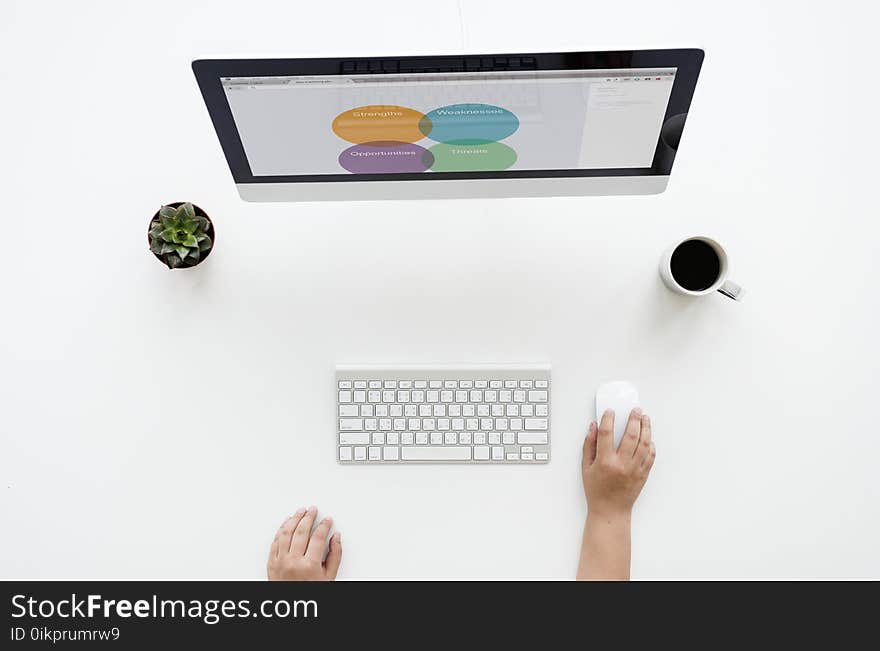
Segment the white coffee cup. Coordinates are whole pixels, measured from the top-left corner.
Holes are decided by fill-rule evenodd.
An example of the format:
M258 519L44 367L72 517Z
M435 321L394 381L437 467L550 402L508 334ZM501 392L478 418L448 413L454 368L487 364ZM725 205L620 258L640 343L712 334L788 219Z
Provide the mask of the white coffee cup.
M714 239L703 236L691 236L682 239L667 249L661 258L659 271L664 284L671 290L679 294L690 296L704 296L717 291L733 300L740 300L743 292L742 287L727 279L728 271L728 257L724 248ZM711 247L717 257L717 276L712 282L709 277L702 284L707 286L697 289L690 289L684 285L673 275L673 254L684 244L693 241L701 242ZM714 265L710 271L714 271Z

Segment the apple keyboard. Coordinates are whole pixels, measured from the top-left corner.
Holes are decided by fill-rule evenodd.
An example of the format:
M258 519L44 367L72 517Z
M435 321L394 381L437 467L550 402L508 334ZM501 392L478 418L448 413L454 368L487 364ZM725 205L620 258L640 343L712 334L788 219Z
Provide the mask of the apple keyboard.
M336 428L336 459L343 464L460 463L495 464L507 463L528 464L549 462L550 447L550 367L538 365L516 366L418 367L337 367L335 388L337 401Z

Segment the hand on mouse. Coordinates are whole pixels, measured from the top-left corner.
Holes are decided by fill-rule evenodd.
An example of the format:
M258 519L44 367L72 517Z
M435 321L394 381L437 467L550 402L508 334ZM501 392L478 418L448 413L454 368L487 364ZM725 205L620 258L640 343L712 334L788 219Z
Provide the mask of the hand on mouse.
M588 508L577 575L578 580L628 580L630 576L631 536L631 510L647 479L656 455L652 434L650 419L638 409L632 409L623 436L616 451L613 442L614 411L604 412L600 424L591 423L583 448L582 477Z
M341 537L338 532L330 536L329 549L324 559L324 551L333 518L326 517L312 530L317 514L317 508L312 506L307 509L300 508L295 514L284 521L276 534L270 550L267 566L268 579L274 581L330 581L335 580L341 561L342 554Z
M643 487L653 464L656 454L652 438L651 422L648 416L642 414L640 409L633 409L629 416L625 431L617 450L613 447L614 411L608 410L602 416L601 423L597 426L595 422L590 423L588 435L584 441L582 466L583 484L589 512L611 516L628 515Z

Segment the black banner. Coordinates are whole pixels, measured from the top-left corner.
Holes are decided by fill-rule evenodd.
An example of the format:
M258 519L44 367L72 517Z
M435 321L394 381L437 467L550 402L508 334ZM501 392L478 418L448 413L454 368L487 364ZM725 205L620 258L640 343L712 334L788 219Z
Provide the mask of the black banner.
M839 649L843 642L874 644L877 583L536 583L389 582L329 583L207 582L4 582L6 625L4 649L31 646L103 645L114 648L154 648L158 645L250 645L272 643L287 646L314 643L333 647L342 642L412 648L438 644L513 643L518 647L555 641L590 646L608 638L615 647L660 640L702 643L711 649L721 643L808 640L814 644L824 639Z

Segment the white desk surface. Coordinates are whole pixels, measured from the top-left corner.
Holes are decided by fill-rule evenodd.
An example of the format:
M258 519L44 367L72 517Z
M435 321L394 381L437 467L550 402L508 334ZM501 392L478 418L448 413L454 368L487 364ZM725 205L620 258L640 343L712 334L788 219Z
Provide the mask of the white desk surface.
M870 66L878 9L865 2L737 3L735 10L700 2L548 3L526 14L512 2L463 2L461 32L458 3L365 2L38 2L6 0L0 27L2 229L0 346L2 578L262 578L270 539L284 516L311 502L335 516L345 546L340 578L566 578L574 575L585 508L579 477L580 447L598 383L620 377L635 382L655 423L658 461L634 515L633 578L880 578L878 355L878 71ZM317 204L247 204L239 200L189 66L197 57L578 50L702 46L708 53L668 192L649 197ZM553 462L541 467L420 466L340 467L333 458L333 369L338 362L550 360L554 379ZM716 296L694 302L667 293L655 272L659 254L674 239L693 233L713 234L729 248L734 278L749 291L741 305ZM217 248L204 266L169 273L147 252L147 220L163 201L192 200L209 211L217 228Z

